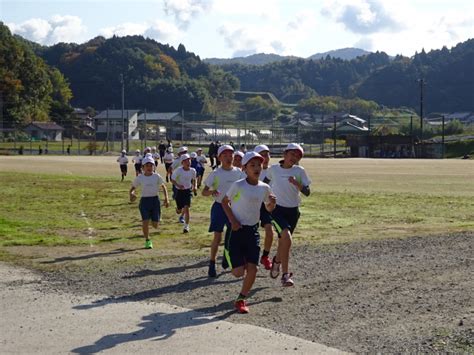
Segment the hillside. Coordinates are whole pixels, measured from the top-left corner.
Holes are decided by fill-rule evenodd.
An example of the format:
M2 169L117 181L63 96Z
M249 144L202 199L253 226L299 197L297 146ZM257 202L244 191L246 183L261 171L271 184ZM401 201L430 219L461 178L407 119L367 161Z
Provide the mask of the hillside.
M203 62L193 53L187 52L184 46L180 44L177 49L140 36L126 36L107 39L99 36L81 45L61 43L48 47L35 47L36 53L50 65L58 68L68 80L74 95L73 104L80 107L91 106L98 109L121 107L121 77L123 76L126 107L145 108L160 111L178 111L182 110L198 112L209 110L216 97L230 97L232 90L238 89L238 80L230 74Z
M363 50L364 49L354 48L343 48L341 49L333 50L321 53L317 53L310 56L306 59L311 59L315 60L323 58L329 56L333 58L337 58L345 60L351 60L361 56L363 56L371 53L371 52Z

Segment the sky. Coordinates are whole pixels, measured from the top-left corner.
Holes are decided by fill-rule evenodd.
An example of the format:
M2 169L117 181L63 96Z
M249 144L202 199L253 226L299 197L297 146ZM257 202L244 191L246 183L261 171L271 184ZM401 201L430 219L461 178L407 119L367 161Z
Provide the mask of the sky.
M60 42L83 43L99 35L106 37L132 35L142 35L176 47L181 43L190 51L204 58L229 58L259 53L272 53L303 57L340 48L355 47L371 51L383 51L390 55L402 54L409 57L422 50L441 49L444 45L449 48L474 36L474 0L468 0L238 0L28 0L0 0L0 19L14 33L41 44L50 45Z

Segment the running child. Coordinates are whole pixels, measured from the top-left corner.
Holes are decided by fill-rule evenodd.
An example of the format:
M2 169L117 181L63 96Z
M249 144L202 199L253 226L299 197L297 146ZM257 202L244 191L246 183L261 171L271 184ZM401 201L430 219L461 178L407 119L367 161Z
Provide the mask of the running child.
M170 167L170 172L171 170L170 176L170 180L172 183L171 177L173 172L177 169L182 166L181 161L181 156L188 153L188 148L185 146L181 146L178 150L177 156L173 161ZM172 195L172 199L175 199L177 190L175 185L173 183L172 188L173 193ZM178 220L179 220L180 224L185 222L184 213L184 209L183 211Z
M244 156L244 153L240 151L237 151L234 153L232 165L237 168L242 169L242 160Z
M151 149L151 153L155 163L155 167L157 167L160 159L160 155L157 151L156 145L155 147L154 145Z
M141 200L140 198L139 208L142 220L142 229L145 240L145 249L152 249L153 245L151 240L149 237L149 222L151 218L153 228L158 228L158 224L160 220L161 211L160 204L160 200L158 194L159 187L161 186L164 196L164 203L165 207L169 207L169 201L166 186L161 176L153 171L154 167L154 161L151 155L147 155L142 161L143 167L143 173L137 176L132 183L129 193L130 201L134 202L137 198L135 190L139 187L141 188Z
M166 150L166 153L163 158L165 166L166 174L166 182L169 182L169 178L171 177L172 169L171 171L171 166L175 158L173 153L173 149L170 147L169 146Z
M272 218L270 213L266 210L264 205L262 203L260 214L261 227L263 227L265 231L264 247L260 263L264 266L266 270L271 270L272 266L272 262L269 256L270 251L273 241L273 237ZM270 159L270 152L269 147L263 144L255 147L254 151L260 154L264 159L262 166L262 170L259 179L264 182L268 183L267 175Z
M231 233L225 248L225 255L232 270L232 274L236 277L240 277L244 276L242 287L240 293L235 302L234 306L239 313L248 313L249 309L246 303L246 299L255 281L257 272L260 251L258 226L261 204L265 203L266 208L270 212L275 208L276 200L269 185L258 180L262 167L263 157L252 151L246 153L243 159L243 164L247 177L232 184L228 191L222 203L223 208L231 224Z
M183 213L184 217L184 224L183 233L188 233L190 229L189 226L191 201L192 197L191 193L194 192L196 195L196 170L190 166L191 164L191 157L187 154L183 154L180 158L182 166L173 171L171 180L176 189L175 202L176 200L176 212L179 214Z
M135 152L135 156L132 159L132 163L134 163L135 170L136 176L140 175L142 171L142 161L143 157L141 156L140 151L138 148Z
M128 165L127 167L128 161L128 159L126 155L126 150L122 150L121 155L117 158L117 162L118 162L120 167L121 173L122 176L121 181L124 181L124 177L127 175Z
M276 207L272 213L273 223L279 237L277 252L272 262L272 268L270 274L271 278L276 278L280 275L280 266L282 270L282 276L281 280L282 286L293 286L292 273L289 272L289 265L290 251L292 243L292 235L297 225L298 220L300 216L299 207L301 201L300 192L306 196L310 196L310 187L311 181L304 168L298 165L304 153L303 149L298 143L291 143L285 148L283 159L277 164L271 166L268 171L267 177L278 201Z
M205 170L205 165L207 164L207 160L205 156L202 153L202 148L198 148L196 152L197 155L196 159L198 163L198 169L196 169L197 173L197 188L200 189Z
M213 240L211 245L209 266L208 273L209 277L217 277L216 266L216 258L224 229L225 226L229 232L230 228L230 223L222 207L222 201L231 185L231 184L240 179L243 178L241 170L232 166L233 155L234 149L229 145L224 145L219 148L217 158L221 161L221 166L212 171L204 181L204 188L202 192L202 196L211 196L215 199L211 208L210 219L209 232L213 232Z

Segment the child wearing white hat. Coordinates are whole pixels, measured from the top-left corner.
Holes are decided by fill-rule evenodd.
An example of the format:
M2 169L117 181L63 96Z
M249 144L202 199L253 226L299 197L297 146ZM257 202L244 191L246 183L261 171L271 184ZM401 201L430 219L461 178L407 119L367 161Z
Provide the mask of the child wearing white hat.
M121 180L122 182L127 174L128 166L127 167L128 161L128 159L126 155L126 150L122 150L121 154L117 159L117 163L118 161L120 168L122 177Z

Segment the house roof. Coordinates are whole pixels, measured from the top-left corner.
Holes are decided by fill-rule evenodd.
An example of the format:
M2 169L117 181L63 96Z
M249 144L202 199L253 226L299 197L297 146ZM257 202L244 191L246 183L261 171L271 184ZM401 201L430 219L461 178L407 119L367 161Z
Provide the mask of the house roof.
M145 116L147 121L171 121L175 119L181 120L181 117L179 112L147 112L145 115L145 112L141 112L138 117L139 122L140 121L145 120Z
M33 122L28 125L29 126L34 126L41 129L46 131L49 130L64 130L64 128L54 122Z
M104 120L108 118L109 119L121 119L122 117L122 110L103 110L105 111L101 111L98 115L94 116L95 119ZM140 112L140 110L134 109L125 109L123 112L123 118L129 118Z

